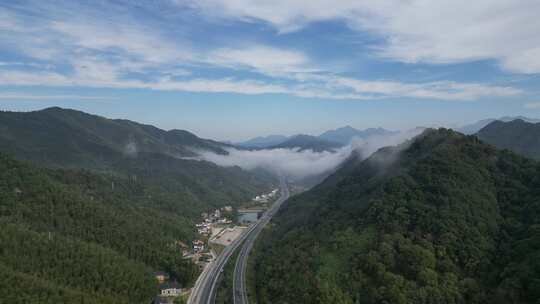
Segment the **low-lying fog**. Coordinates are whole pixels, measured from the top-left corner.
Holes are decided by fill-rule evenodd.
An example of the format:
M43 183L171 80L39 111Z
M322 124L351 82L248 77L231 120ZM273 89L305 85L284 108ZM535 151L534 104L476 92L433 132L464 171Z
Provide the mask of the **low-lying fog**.
M353 150L358 150L363 157L367 157L380 148L399 144L421 133L423 129L413 129L413 130L401 132L395 134L382 136L373 136L366 139L353 139L350 144L339 149L334 152L315 152L311 150L287 149L280 148L276 149L255 150L251 151L228 148L229 155L222 155L207 151L197 151L200 159L212 162L221 166L238 166L247 170L258 168L263 168L278 174L284 174L290 178L295 179L300 179L329 172L335 168L350 155Z

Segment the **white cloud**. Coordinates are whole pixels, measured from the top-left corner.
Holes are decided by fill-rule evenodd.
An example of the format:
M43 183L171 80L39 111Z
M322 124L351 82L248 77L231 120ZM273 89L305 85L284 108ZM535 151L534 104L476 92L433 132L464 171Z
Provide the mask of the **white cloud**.
M178 70L178 63L193 61L198 55L190 49L190 44L177 38L171 39L157 26L144 23L129 14L120 13L116 7L109 12L101 11L112 6L99 4L93 7L67 3L52 5L45 2L35 2L19 10L0 9L0 17L5 17L5 21L0 22L0 40L7 41L0 48L25 55L37 61L45 61L52 65L60 66L69 65L79 68L86 62L93 60L92 66L100 62L121 73L136 72L142 72L150 68L162 68L166 70ZM41 18L32 18L33 14L37 14Z
M259 167L271 170L276 173L282 173L293 178L300 178L323 173L335 167L347 157L350 153L350 147L342 149L335 153L329 152L314 152L310 150L299 151L296 149L280 149L252 151L228 149L229 155L221 155L210 152L199 152L201 158L205 160L210 161L222 166L239 166L248 170Z
M524 104L524 107L528 109L540 109L540 102L532 102Z
M376 96L393 97L427 98L445 100L475 100L484 97L494 96L503 97L515 96L521 94L523 91L510 87L495 86L473 83L461 83L449 81L445 81L422 83L417 84L413 83L404 83L389 81L366 81L355 79L339 77L331 81L333 85L351 88L355 93L364 94L376 94Z
M0 100L93 100L97 101L104 100L109 100L113 98L109 97L99 96L75 95L40 95L24 93L16 92L6 92L4 93L0 93Z
M142 87L146 86L149 88L159 90L185 91L194 92L223 92L228 93L251 94L285 93L287 92L287 88L277 85L267 84L263 82L246 80L239 81L228 78L223 79L195 79L183 81L176 81L165 79L156 83L141 84Z
M8 43L0 45L0 49L7 48L12 52L23 53L36 61L0 62L0 85L74 86L116 88L135 88L176 91L237 93L242 94L285 94L307 98L370 100L386 98L411 98L453 100L474 100L486 97L505 97L518 95L523 92L515 88L474 83L463 83L446 81L422 83L407 83L388 80L364 80L338 76L330 71L322 69L303 51L250 43L237 43L234 47L228 46L193 51L188 41L178 37L171 37L156 24L142 22L116 6L104 16L99 9L74 4L54 5L36 1L34 10L30 15L21 14L19 10L0 9L0 38ZM216 14L233 18L265 20L284 31L297 29L312 21L340 18L350 23L351 27L362 26L378 32L374 25L394 22L381 17L389 7L398 3L389 2L341 1L336 3L328 1L314 0L308 5L301 1L274 2L238 0L220 2L203 0L193 5ZM528 69L535 70L536 55L534 49L526 56L507 63L511 66L520 66L529 61ZM193 67L225 70L219 78L198 76ZM259 73L261 77L246 76L245 71ZM380 53L386 55L392 48L390 43ZM406 4L398 4L401 10L408 11ZM44 18L31 18L32 14L39 14ZM370 22L380 17L384 22ZM400 34L389 37L399 39Z
M134 56L140 62L144 62L148 64L168 63L172 61L187 60L191 60L194 55L183 46L172 43L172 40L164 38L159 31L142 27L137 24L121 24L118 22L112 22L92 20L93 21L83 23L71 21L56 21L51 23L49 29L61 35L76 49L88 51L94 50L112 52L121 52L122 55Z
M78 83L71 80L65 76L54 72L35 72L17 71L5 70L0 73L0 84L5 86L9 85L13 85L44 86L68 86L75 85Z
M299 179L320 174L327 173L335 168L348 157L353 150L358 150L363 158L367 157L377 150L382 147L399 144L421 133L421 128L412 130L391 135L383 136L374 136L364 140L356 139L350 144L333 152L315 152L311 150L285 149L255 150L255 151L228 149L229 155L224 155L216 154L210 151L198 151L200 159L212 162L222 166L239 166L245 169L250 170L258 167L266 169L279 174L284 174L293 179Z
M235 68L253 70L271 76L284 76L295 73L303 73L316 72L317 70L311 67L312 65L307 57L304 53L297 51L276 48L260 45L251 45L243 48L225 48L214 51L209 55L209 61L215 64Z
M182 81L178 81L165 77L155 82L145 82L138 80L128 80L116 79L112 71L108 77L99 78L99 73L92 73L88 74L82 73L69 77L61 74L49 72L28 72L15 71L0 73L0 85L26 85L49 86L63 87L64 86L80 86L100 88L130 88L147 89L167 91L208 92L251 94L282 93L289 93L289 89L278 85L272 85L261 82L245 80L241 81L236 81L230 78L218 79L194 79Z
M449 63L488 59L496 59L505 70L520 73L540 73L540 36L538 32L540 20L537 16L540 11L540 2L535 0L475 0L436 1L414 0L409 1L393 0L370 0L364 1L346 0L342 1L316 0L307 2L300 0L282 0L268 1L246 0L198 0L196 1L177 1L184 3L188 2L209 15L225 18L233 18L246 21L259 20L267 22L282 32L298 30L312 22L328 20L344 20L352 29L376 33L385 39L385 43L379 46L376 51L381 56L405 62Z
M299 0L279 0L273 1L241 0L177 0L176 2L182 5L187 4L200 9L211 16L219 18L237 18L245 21L258 20L263 20L271 24L283 32L288 32L298 30L309 22L339 18L349 15L351 10L355 9L358 5L357 2L364 2L362 1L327 1L315 0L307 2Z
M438 82L419 84L412 84L384 81L365 81L354 79L329 77L322 83L291 85L274 84L261 81L249 80L241 80L230 78L213 79L197 78L185 80L176 80L168 76L162 77L155 81L145 81L129 79L120 79L118 68L100 63L96 64L92 61L83 61L74 65L75 75L66 75L50 72L3 71L0 75L0 85L29 85L62 87L63 86L79 86L101 88L134 88L170 91L231 93L255 95L260 94L287 94L307 98L319 98L345 100L372 100L397 97L424 98L446 100L474 100L485 97L502 97L515 96L521 94L520 90L509 87L505 87L451 82Z

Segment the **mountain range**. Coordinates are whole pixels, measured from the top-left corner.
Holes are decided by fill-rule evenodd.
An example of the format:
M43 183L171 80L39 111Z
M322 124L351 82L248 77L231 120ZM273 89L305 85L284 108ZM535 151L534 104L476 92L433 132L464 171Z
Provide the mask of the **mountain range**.
M236 143L235 145L240 147L249 148L257 148L262 149L277 145L286 141L289 137L282 135L270 135L266 136L262 136L253 138L243 142Z
M496 119L494 118L484 119L471 124L467 125L457 128L457 131L467 135L474 134L476 133L489 124L495 121L509 122L515 120L522 120L526 122L535 123L539 123L540 119L530 118L522 116L505 116Z
M354 128L350 126L346 126L333 130L329 130L318 136L321 139L327 140L327 141L339 143L343 145L349 144L354 138L365 139L374 136L382 136L389 135L397 133L396 131L391 131L381 128L370 128L363 130L359 130Z
M299 151L310 150L317 152L327 151L331 152L335 152L336 149L342 147L342 144L322 139L321 138L309 135L303 135L298 135L292 136L278 144L266 148L269 149L273 149L282 148L291 149L298 148Z
M313 148L314 150L321 151L326 150L328 151L340 146L344 146L350 143L354 138L365 139L374 136L381 136L394 134L398 132L388 130L381 128L370 128L363 130L359 130L350 126L346 126L334 130L330 130L316 136L302 134L290 136L278 135L271 135L262 137L258 137L242 142L234 144L239 147L248 148L269 149L279 147L283 147L290 148L297 147L303 150Z

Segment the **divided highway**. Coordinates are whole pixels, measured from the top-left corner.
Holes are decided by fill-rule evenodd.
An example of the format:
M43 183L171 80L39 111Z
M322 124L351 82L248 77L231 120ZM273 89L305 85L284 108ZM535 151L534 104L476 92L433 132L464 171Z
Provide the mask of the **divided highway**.
M270 221L272 217L279 209L282 203L288 199L289 195L289 191L286 185L285 181L281 180L281 196L261 218L255 225L254 229L247 234L245 241L239 252L235 266L233 282L233 298L235 304L245 304L249 303L246 287L246 281L245 276L249 254L256 239L266 224Z
M208 264L197 280L190 296L188 300L188 304L214 304L217 288L218 279L230 257L245 239L246 241L242 247L235 266L234 279L234 287L233 294L235 303L248 303L245 285L245 273L247 262L247 258L255 240L264 226L268 223L274 214L278 211L280 206L289 196L289 192L285 180L281 179L280 185L281 191L280 197L263 215L257 222L253 224L239 237L223 250L221 254L213 261Z

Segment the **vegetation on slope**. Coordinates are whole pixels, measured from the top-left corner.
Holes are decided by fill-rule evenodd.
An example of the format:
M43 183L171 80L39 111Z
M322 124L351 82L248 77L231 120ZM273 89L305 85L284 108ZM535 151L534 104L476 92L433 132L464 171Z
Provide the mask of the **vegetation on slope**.
M241 245L231 256L225 266L222 272L218 281L218 288L216 292L216 296L215 301L216 304L234 304L233 291L234 293L234 274L236 262L241 249Z
M220 144L199 138L188 132L176 130L166 132L153 127L122 120L111 120L76 111L54 108L41 111L25 113L0 112L0 150L9 154L0 153L0 267L7 276L0 279L0 299L14 299L9 303L77 303L130 303L148 303L156 293L157 282L151 276L151 271L162 270L167 272L183 286L191 285L199 272L198 267L183 259L179 244L188 243L196 237L194 223L202 212L228 205L234 206L270 189L274 179L267 174L246 172L237 167L223 168L208 162L185 159L194 155L193 149L208 149L218 153L226 153Z
M479 131L477 135L480 139L497 147L503 149L508 149L525 156L537 159L540 159L540 123L532 123L519 119L507 122L499 121L498 120L491 123Z
M291 199L279 213L272 226L257 243L256 267L257 303L537 303L540 298L540 164L507 151L499 151L471 136L467 137L453 131L441 129L428 131L420 137L400 147L382 149L363 162L353 157L339 170L322 184L307 192Z
M40 279L31 282L47 282L48 286L57 286L83 292L87 290L98 295L118 296L124 301L137 303L148 300L155 293L156 281L150 276L151 270L162 269L171 273L173 278L186 285L191 284L198 272L197 267L181 257L177 241L192 239L194 235L192 223L185 217L151 208L137 194L146 192L143 187L128 180L112 177L98 176L87 172L40 169L0 154L0 223L1 227L0 254L3 266L12 269L12 275L26 274ZM25 295L39 297L38 290L26 290ZM9 286L2 286L0 293L10 292Z
M156 153L176 157L195 156L194 149L201 149L213 151L217 153L226 153L222 144L200 138L186 131L180 130L165 131L149 125L141 124L126 120L114 120L73 110L59 108L55 107L33 112L0 112L0 145L1 151L17 156L17 158L34 161L39 164L53 166L98 169L106 168L126 156L135 156L139 153Z
M212 207L224 206L248 199L257 193L268 189L275 179L268 174L257 172L246 172L237 167L224 168L208 162L186 159L194 156L197 149L211 150L217 153L227 153L222 144L200 138L186 131L178 130L165 131L154 127L125 120L113 120L77 111L58 108L51 108L40 111L20 113L14 112L0 112L0 152L5 152L20 160L28 160L39 166L62 168L86 169L96 173L117 176L144 186L147 192L152 192L151 202L153 207L165 208L169 211L188 216L198 215ZM81 180L82 185L87 181Z

